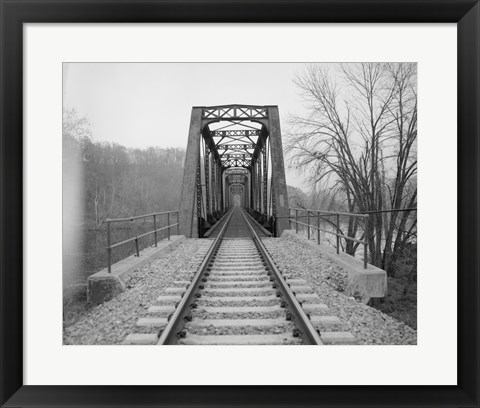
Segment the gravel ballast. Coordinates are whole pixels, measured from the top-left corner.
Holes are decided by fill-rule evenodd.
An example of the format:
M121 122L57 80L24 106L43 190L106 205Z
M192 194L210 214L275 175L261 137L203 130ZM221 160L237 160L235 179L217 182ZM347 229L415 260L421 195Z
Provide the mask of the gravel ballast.
M161 295L168 295L166 289L172 286L174 281L190 281L193 274L200 264L206 251L213 240L197 239L187 239L172 251L161 258L153 261L132 274L127 282L127 290L110 301L104 303L85 311L75 323L64 328L63 341L64 345L83 344L120 344L128 334L140 331L136 324L138 319L151 316L148 312L149 307L158 303L157 298ZM417 334L415 330L403 323L343 293L347 282L347 273L340 267L297 239L285 238L264 238L263 241L275 261L283 273L294 279L303 279L329 308L329 314L338 317L344 325L355 337L358 344L382 344L387 345L417 344ZM214 298L199 298L199 307L224 306L228 307L248 305L238 296L238 302L224 302L227 298L218 292ZM257 306L271 306L277 303L274 296L271 301L262 301ZM274 319L279 316L275 311L259 317ZM191 330L199 334L204 334L204 327ZM237 317L258 317L250 312ZM248 306L256 306L258 302L249 300ZM206 317L200 310L197 317L201 319ZM215 334L223 333L223 329L215 328ZM228 330L228 334L239 334L236 330ZM255 329L247 334L255 334L262 331ZM219 313L214 319L226 317Z
M266 238L262 240L283 274L295 279L304 279L313 290L330 309L331 314L341 319L351 333L356 337L358 344L394 345L417 344L417 332L406 324L362 303L362 302L342 293L345 289L347 281L347 272L330 260L323 256L316 250L298 240L287 237L281 238Z
M190 281L193 274L200 264L205 253L211 245L212 240L200 239L188 239L180 244L177 248L158 259L153 261L132 274L126 282L127 290L111 300L90 309L73 324L64 328L63 343L67 345L120 344L128 334L136 331L136 323L139 318L148 317L148 308L155 303L157 298L165 293L165 289L175 281L184 280Z
M192 310L192 320L185 325L185 336L187 340L193 336L192 345L197 341L199 345L205 342L201 337L206 335L209 341L217 337L216 342L222 342L221 338L234 337L233 344L238 344L239 337L252 336L251 341L253 345L256 340L261 339L261 344L265 344L265 336L274 336L276 342L278 335L283 335L282 344L298 344L298 340L292 336L295 327L293 323L287 320L285 310L280 307L281 300L277 297L273 284L269 279L263 260L256 254L257 250L253 240L246 238L227 239L222 242L208 272L208 276L205 280L196 303L197 307ZM237 276L244 276L243 281L233 281L228 278ZM268 311L273 305L278 307L273 313ZM242 215L237 211L233 216L238 218ZM249 280L252 275L257 280Z

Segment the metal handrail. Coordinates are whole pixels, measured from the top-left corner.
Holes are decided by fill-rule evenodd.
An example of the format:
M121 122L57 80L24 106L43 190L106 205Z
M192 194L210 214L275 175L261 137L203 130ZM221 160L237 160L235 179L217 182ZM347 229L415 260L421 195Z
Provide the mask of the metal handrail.
M317 210L301 208L289 208L289 210L304 211L318 213L329 215L337 215L352 216L362 218L368 218L368 214L364 213L357 213L337 212L331 211Z
M289 223L291 228L292 221L295 225L296 232L298 235L298 225L303 225L308 227L307 230L308 239L310 239L310 228L317 230L317 243L320 244L320 231L331 234L336 236L336 251L338 255L340 252L340 237L364 245L364 269L367 269L368 245L368 226L369 214L348 213L306 209L300 208L289 208ZM365 224L364 229L364 241L360 240L339 233L340 216L350 216L364 219ZM334 225L336 232L335 232L320 228L320 218L324 218L319 215L328 216L336 216L336 225ZM316 213L317 226L310 224L310 213ZM305 211L307 212L306 216L298 216L298 211ZM300 218L304 218L307 217L307 223L306 223L297 220ZM295 219L291 218L291 211L295 211Z
M362 213L364 214L374 214L381 213L400 212L406 212L417 211L417 208L408 208L404 209L394 209L386 210L368 211Z
M106 246L108 261L108 273L111 273L111 253L112 249L131 242L135 242L136 256L139 257L139 250L138 239L154 234L155 247L157 247L157 233L164 230L168 230L168 240L170 240L170 231L172 227L177 227L177 236L179 233L179 211L163 211L165 212L160 212L124 218L106 219L107 229L107 248ZM111 224L119 222L131 221L148 218L149 217L153 217L153 230L113 244L111 242L111 230L110 228ZM162 215L167 215L167 224L165 227L157 228L157 217ZM176 214L177 223L170 224L170 214Z

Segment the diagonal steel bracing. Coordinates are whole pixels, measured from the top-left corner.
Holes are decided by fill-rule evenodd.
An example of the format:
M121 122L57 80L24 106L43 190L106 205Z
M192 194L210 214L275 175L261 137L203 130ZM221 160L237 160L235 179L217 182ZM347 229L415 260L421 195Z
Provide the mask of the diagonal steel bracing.
M233 195L241 195L240 204L245 207L266 227L277 235L281 234L288 224L288 202L278 109L276 106L232 105L224 105L209 107L193 107L186 156L180 206L180 230L188 237L202 237L207 228L216 223L233 204Z

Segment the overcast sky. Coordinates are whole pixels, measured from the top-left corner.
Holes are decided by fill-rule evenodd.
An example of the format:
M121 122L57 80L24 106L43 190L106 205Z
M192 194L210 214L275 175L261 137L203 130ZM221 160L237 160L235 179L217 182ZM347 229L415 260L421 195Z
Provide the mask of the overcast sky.
M64 107L75 108L81 116L87 116L90 122L94 140L113 142L129 147L145 148L150 146L169 147L186 147L192 106L202 106L232 104L271 105L278 105L282 124L282 132L288 127L285 122L289 114L300 114L305 112L298 90L292 81L296 73L303 71L305 64L269 63L262 64L242 63L64 63ZM287 183L302 188L303 176L287 169Z

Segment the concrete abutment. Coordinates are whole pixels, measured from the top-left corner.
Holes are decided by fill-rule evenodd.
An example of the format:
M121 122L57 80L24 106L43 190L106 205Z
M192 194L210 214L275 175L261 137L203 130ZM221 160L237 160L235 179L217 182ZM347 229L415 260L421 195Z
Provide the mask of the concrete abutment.
M112 265L110 274L106 268L90 276L87 280L87 302L95 305L110 300L126 290L126 281L131 274L148 263L171 251L186 239L184 235L174 235L168 240L159 241L156 247L150 247L140 251L140 256L138 257L132 255Z
M347 286L344 293L351 296L357 296L361 297L363 302L367 303L370 298L381 298L387 296L387 275L385 271L370 264L367 264L367 269L364 269L362 260L345 253L337 254L335 248L309 240L307 238L295 233L295 230L285 230L281 236L298 241L308 246L329 259L348 272Z

